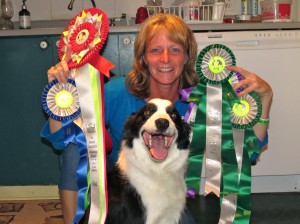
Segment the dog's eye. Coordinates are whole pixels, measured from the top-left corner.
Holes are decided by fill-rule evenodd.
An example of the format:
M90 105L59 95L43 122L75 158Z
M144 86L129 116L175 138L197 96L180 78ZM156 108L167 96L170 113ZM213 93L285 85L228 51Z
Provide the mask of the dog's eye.
M171 117L173 120L177 118L177 116L174 112L173 114L172 112Z
M151 113L150 112L149 110L146 110L144 113L145 116L148 117L149 117Z

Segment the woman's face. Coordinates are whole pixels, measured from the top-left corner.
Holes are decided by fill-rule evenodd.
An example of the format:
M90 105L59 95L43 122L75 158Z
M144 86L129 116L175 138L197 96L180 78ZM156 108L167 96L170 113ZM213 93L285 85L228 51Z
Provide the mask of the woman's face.
M145 57L145 61L148 66L151 77L153 79L160 84L166 85L175 84L179 84L179 78L183 69L184 65L186 61L186 54L182 45L169 40L167 31L160 31L154 36L148 45L146 49Z

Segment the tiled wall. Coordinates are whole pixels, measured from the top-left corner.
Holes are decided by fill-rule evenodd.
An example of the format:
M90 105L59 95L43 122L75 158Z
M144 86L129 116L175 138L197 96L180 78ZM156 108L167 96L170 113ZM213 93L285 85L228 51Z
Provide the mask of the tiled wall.
M90 0L75 0L73 10L71 11L67 9L70 0L27 0L26 3L27 7L31 14L31 21L44 20L50 20L71 19L78 13L82 10L93 6ZM147 0L95 0L96 6L101 9L110 17L120 17L122 13L126 13L129 17L135 17L137 9L142 6L146 5ZM293 0L292 11L292 15L294 19L300 20L300 0ZM18 21L18 12L20 11L22 2L21 0L11 0L13 1L15 13L12 19L14 21ZM179 0L163 0L163 5L168 5ZM232 0L233 2L240 0Z
M72 11L68 10L68 7L70 0L26 0L27 9L31 12L31 21L44 20L53 20L68 19L72 18L83 9L92 7L92 4L90 0L75 0ZM116 9L115 5L115 1L121 2L125 0L95 0L96 6L106 12L109 17L115 17ZM14 4L15 16L14 14L13 21L18 21L18 13L21 8L21 0L12 0ZM141 2L143 1L138 1Z
M67 9L70 0L26 0L27 9L31 12L31 21L42 20L52 20L69 19L74 17L78 13L82 10L93 6L90 0L75 0L73 10L71 11ZM137 9L142 6L145 6L147 1L145 0L95 0L96 6L102 10L110 17L120 17L122 13L127 13L127 15L131 17L135 17ZM22 0L12 0L14 5L15 15L14 13L13 21L18 21L18 13L21 9ZM172 2L175 0L163 0L166 2Z

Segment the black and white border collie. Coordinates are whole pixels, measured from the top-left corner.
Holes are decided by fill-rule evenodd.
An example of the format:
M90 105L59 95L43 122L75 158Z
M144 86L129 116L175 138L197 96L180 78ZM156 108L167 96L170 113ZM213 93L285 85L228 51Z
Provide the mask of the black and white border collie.
M120 151L118 160L114 171L108 175L108 193L109 197L108 201L109 205L106 224L175 224L180 223L186 203L186 187L184 178L189 154L189 143L190 127L184 122L172 103L168 100L154 99L145 104L137 113L131 115L125 123L124 128L122 145Z

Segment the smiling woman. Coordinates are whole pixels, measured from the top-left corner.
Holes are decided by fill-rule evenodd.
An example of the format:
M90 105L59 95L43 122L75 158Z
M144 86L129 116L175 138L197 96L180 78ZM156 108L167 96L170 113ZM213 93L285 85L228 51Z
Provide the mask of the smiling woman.
M144 98L148 99L150 95L152 99L158 97L168 99L174 102L178 99L177 91L180 89L196 85L198 82L199 78L194 69L196 57L197 57L197 45L192 30L185 24L181 18L171 14L156 14L149 19L141 28L138 35L135 40L135 47L134 51L135 55L133 70L128 75L126 79L126 85L129 92L139 98ZM161 91L162 95L159 94Z
M164 93L160 91L166 88L159 89L161 85L172 85L176 90L170 92L174 92L174 96L171 96L173 103L178 97L177 93L176 91L179 85L180 81L180 77L183 70L184 64L186 63L187 59L183 46L180 44L169 40L169 34L167 31L161 30L157 35L152 38L147 47L145 57L145 62L148 66L149 71L150 75L150 92L154 93L157 91L161 92L158 94L166 94L165 96L170 94L169 90Z

